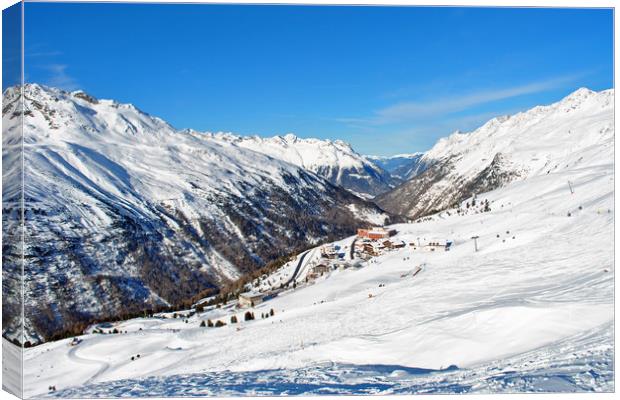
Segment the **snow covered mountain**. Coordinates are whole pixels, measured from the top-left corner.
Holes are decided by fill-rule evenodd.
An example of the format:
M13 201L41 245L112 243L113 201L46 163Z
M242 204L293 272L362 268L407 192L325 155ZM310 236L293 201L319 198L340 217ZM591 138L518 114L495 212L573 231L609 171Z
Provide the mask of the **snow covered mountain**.
M391 156L366 156L379 166L391 174L392 176L401 181L406 181L422 173L427 168L422 159L425 153L419 152L415 153L409 154L402 154Z
M376 197L375 202L384 209L402 215L415 218L447 208L475 194L495 189L513 181L526 179L530 177L557 172L584 162L589 158L596 159L607 146L613 147L614 89L597 92L582 88L556 103L546 106L539 106L512 116L494 118L471 133L455 133L441 140L419 160L427 167L425 171L391 191Z
M132 396L178 397L182 396L331 395L552 392L613 392L615 372L614 313L614 159L613 132L601 131L601 92L579 101L583 108L588 102L591 114L580 112L571 125L560 125L567 136L583 129L590 133L591 142L559 142L545 154L566 154L561 165L529 170L529 176L480 195L474 206L469 198L440 213L428 216L416 223L392 225L397 234L389 239L400 247L371 247L379 252L370 256L361 240L349 235L329 245L344 258L326 261L319 246L299 255L276 271L249 283L254 290L270 295L259 304L237 308L237 299L199 310L177 310L182 319L169 312L88 329L75 347L66 339L24 350L24 397L90 398ZM556 122L579 108L561 107ZM19 365L19 354L4 342L15 361L6 365ZM280 290L280 282L294 281L297 286ZM449 251L429 244L450 241ZM541 135L534 145L552 144ZM244 313L252 312L257 318L245 320ZM116 329L124 334L100 334ZM471 238L477 236L477 248Z
M244 137L228 133L214 133L209 136L228 141L238 146L256 151L301 167L313 172L334 184L342 187L361 197L370 198L392 189L393 183L390 174L378 166L366 157L355 152L348 143L340 140L323 140L311 138L304 139L291 134L266 138L256 136Z
M24 88L25 111L24 124L25 204L26 234L25 255L26 338L32 342L48 339L68 326L75 326L91 318L111 317L157 305L178 304L206 289L215 288L267 263L316 243L352 233L358 225L381 224L389 217L377 207L301 167L264 154L237 143L190 131L178 131L164 121L140 111L132 105L96 99L80 91L70 93L29 83ZM19 109L19 87L4 92L3 120L9 127ZM21 196L21 179L13 179L3 185L3 206ZM19 270L14 258L3 259L5 278ZM5 167L20 165L18 152L3 154ZM5 333L8 337L20 321L17 314L13 321L5 314ZM19 137L20 124L14 125L4 139ZM5 296L15 288L4 286ZM5 212L5 226L12 214ZM11 149L11 143L4 142L4 149Z

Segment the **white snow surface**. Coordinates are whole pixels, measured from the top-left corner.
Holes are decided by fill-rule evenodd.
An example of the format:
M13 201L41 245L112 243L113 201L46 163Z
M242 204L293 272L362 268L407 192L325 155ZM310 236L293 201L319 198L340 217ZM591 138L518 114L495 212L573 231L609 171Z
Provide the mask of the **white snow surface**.
M546 106L538 106L514 115L494 118L470 133L456 132L445 138L440 139L420 160L429 170L384 195L377 202L386 209L416 218L433 210L440 210L450 206L471 190L485 191L515 181L577 168L580 164L592 166L610 163L612 159L610 151L614 144L614 89L597 92L581 88L557 102Z
M380 160L401 159L414 159L424 154L423 152L415 152L413 153L407 153L399 154L388 156L366 155L364 156L372 160Z
M72 165L83 166L78 172L88 174L79 179L89 182L99 191L120 197L132 198L133 190L154 200L183 206L187 199L183 194L192 189L191 180L198 182L206 190L213 188L229 189L231 193L242 196L248 194L238 187L240 183L256 184L262 176L271 182L286 189L287 185L281 176L284 171L296 176L299 170L291 164L268 158L254 151L247 151L229 142L212 140L193 131L178 131L162 120L144 113L130 104L120 104L110 100L100 100L94 104L58 89L29 84L25 87L26 96L46 105L52 104L53 122L48 122L40 112L25 119L26 126L24 130L26 151L36 162L38 157L46 157L50 168L59 168L72 176L76 171L69 171L58 155L69 157ZM89 154L74 143L88 143L102 154ZM38 148L45 150L46 154L38 154ZM37 188L41 191L49 192L49 188ZM50 129L50 124L60 127ZM129 176L136 177L129 182ZM123 169L130 169L127 174Z
M519 172L522 178L563 168L567 163L579 161L571 156L589 148L599 148L604 141L613 141L613 125L614 89L597 92L584 88L580 88L560 101L547 106L538 106L526 111L513 115L494 118L472 132L464 133L457 131L445 138L440 139L422 158L425 163L453 158L455 170L463 177L474 176L488 166L493 160L494 155L500 153L508 159L513 170Z
M334 270L308 284L302 279L321 252L310 250L296 279L298 288L287 290L255 307L256 320L246 322L234 302L184 319L137 319L116 323L116 328L127 333L114 335L84 334L80 344L71 348L67 339L25 350L26 397L45 395L49 385L55 385L61 397L117 396L121 395L399 393L428 392L613 391L613 224L614 216L613 133L601 128L578 145L563 146L540 135L538 143L523 139L520 114L508 120L493 120L469 136L452 136L431 151L436 157L463 146L463 141L476 141L478 147L510 145L520 150L513 159L529 171L544 171L546 161L530 162L534 154L564 154L566 164L547 173L533 173L502 188L478 196L479 203L488 199L492 211L444 212L418 223L393 225L407 247L386 253L356 268ZM454 242L448 252L420 252L408 245L418 239L439 238ZM292 275L297 259L266 279L278 282ZM602 102L598 96L591 103L593 117L572 123L597 125L596 113ZM200 328L200 320L223 320L229 325L219 328ZM464 154L461 168L476 168L475 156ZM554 112L570 114L572 101L569 96ZM502 140L486 143L486 131L503 132ZM347 253L354 237L333 243ZM580 90L576 95L587 105L592 94ZM273 309L276 315L264 320L258 316ZM475 252L471 236L478 236L479 252ZM230 324L230 315L237 315L241 323ZM560 128L569 136L570 124ZM507 122L515 129L510 136ZM566 183L573 182L573 194Z
M373 210L363 209L359 208L356 204L350 204L349 208L354 215L358 218L362 220L368 221L374 225L381 226L386 222L386 218L385 214Z
M208 137L217 139L279 159L313 172L328 179L335 184L346 188L362 198L369 197L369 193L356 191L351 186L350 180L357 180L366 181L371 186L366 190L373 190L375 186L389 188L387 180L387 174L367 157L359 154L347 143L341 140L335 140L311 138L301 138L292 133L266 138L255 136L239 136L232 133L221 132L213 133L206 132Z
M106 304L88 286L93 280L81 278L98 274L113 278L132 279L125 292L136 295L136 301L160 304L165 303L154 290L142 283L144 275L140 265L120 247L128 243L117 233L126 227L121 219L128 216L154 239L161 233L161 254L168 256L174 253L178 263L209 274L214 284L239 277L240 272L232 259L204 241L206 221L224 236L244 245L252 257L259 246L268 247L269 230L259 239L241 231L239 219L267 225L265 214L243 213L244 207L254 210L259 206L296 201L299 206L309 209L324 201L320 207L347 210L347 206L357 200L352 197L342 201L334 195L345 191L335 187L325 179L294 164L239 145L235 142L188 130L178 130L159 118L148 114L131 105L103 99L94 99L82 92L69 92L36 84L26 84L23 89L25 100L24 151L27 235L25 251L41 255L41 247L54 248L46 253L55 258L49 262L35 263L26 285L26 305L39 308L41 300L66 304L51 287L57 277L67 278L69 289L75 290L79 310L96 316ZM85 272L67 254L65 243L82 241L93 269ZM19 119L7 110L2 117L11 131L3 137L4 150L16 144L11 141L21 136ZM21 179L7 180L3 192L4 200L21 198ZM5 103L18 110L19 88L8 88L4 94ZM35 343L41 340L40 335L27 319L27 340ZM17 168L21 165L18 151L6 154L5 163ZM272 231L290 237L289 228L274 222L271 226ZM372 218L377 218L374 205L359 201L360 216L366 203ZM239 205L238 220L232 220L228 205L234 203ZM313 243L324 238L308 234L307 241ZM17 170L11 176L21 177Z
M424 153L420 152L408 154L399 154L391 156L365 156L390 173L395 178L405 181L412 178L425 171L425 166L422 156L423 158Z
M223 140L220 135L210 135L188 130L177 130L161 119L144 113L130 104L123 104L110 100L88 100L80 90L70 93L36 84L27 84L25 88L26 106L34 111L25 118L24 130L26 190L30 198L50 204L62 204L70 208L71 215L78 216L80 225L92 232L104 232L111 222L100 199L120 204L129 212L147 219L151 217L152 211L144 206L143 199L183 213L196 231L202 232L197 220L204 216L216 218L230 231L236 231L236 227L209 197L221 194L243 198L252 197L254 188L278 187L290 193L293 189L286 180L288 176L299 178L303 170L294 163L267 155L231 140ZM211 265L224 276L231 278L239 276L236 268L215 253L209 255ZM315 190L322 193L328 183L316 177L311 183L301 178L294 190ZM15 189L5 188L5 194L19 191L19 182L13 181ZM350 149L347 145L338 141L337 146ZM74 199L69 204L65 199Z
M301 138L291 133L285 135L268 138L262 138L258 136L243 137L228 133L216 133L211 136L233 142L241 147L248 148L261 153L266 154L317 173L321 167L329 167L338 170L370 168L376 170L377 173L381 173L380 169L363 156L354 151L349 144L341 140L336 140L309 138Z

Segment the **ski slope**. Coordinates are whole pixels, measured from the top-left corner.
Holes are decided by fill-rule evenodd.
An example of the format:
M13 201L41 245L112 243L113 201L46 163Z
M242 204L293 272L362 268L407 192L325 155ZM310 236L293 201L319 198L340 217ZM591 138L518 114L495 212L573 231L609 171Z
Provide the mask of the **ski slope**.
M572 154L565 166L546 174L535 175L477 197L478 205L488 199L492 211L482 212L480 206L445 211L416 223L394 225L398 238L408 243L435 238L451 240L454 246L447 252L414 251L411 246L387 252L355 268L331 271L312 283L304 283L302 267L296 289L289 289L254 308L256 321L242 321L245 310L235 310L235 302L185 318L139 318L114 325L123 334L85 334L81 343L73 348L66 339L25 350L26 397L46 395L50 384L59 389L49 395L62 397L275 394L333 394L573 391L613 391L613 218L613 147L604 145ZM295 267L296 259L266 280L286 279ZM201 320L223 320L228 324L220 328L199 327ZM351 245L352 237L334 243L344 249ZM230 324L230 315L236 315L241 323ZM273 318L259 318L273 308ZM479 236L476 253L471 236ZM313 262L310 253L304 264ZM572 181L573 194L566 182Z

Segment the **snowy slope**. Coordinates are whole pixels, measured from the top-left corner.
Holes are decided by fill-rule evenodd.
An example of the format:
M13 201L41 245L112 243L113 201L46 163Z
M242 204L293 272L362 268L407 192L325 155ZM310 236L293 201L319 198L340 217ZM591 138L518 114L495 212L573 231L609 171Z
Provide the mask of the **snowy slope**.
M514 181L488 193L479 193L475 207L468 198L457 206L416 223L393 225L398 232L395 240L404 240L407 245L345 270L334 270L308 284L303 277L320 252L316 250L307 255L296 287L252 309L256 315L275 309L274 317L230 324L232 314L241 318L245 310L236 310L234 302L187 318L156 318L128 320L114 326L125 333L116 335L87 334L80 345L71 348L65 340L25 350L27 396L46 394L48 385L56 385L58 397L74 397L133 395L334 394L505 392L526 391L613 391L613 295L614 285L613 242L614 202L613 148L603 134L600 139L570 152L563 167ZM454 242L450 251L417 251L409 244L443 238ZM293 274L295 260L263 281L277 283ZM200 328L200 320L223 320L229 324L221 328ZM333 243L347 255L353 236ZM470 237L479 236L477 253ZM571 180L573 193L566 184Z
M473 194L488 191L513 181L563 170L583 162L580 154L584 150L594 151L613 145L613 107L614 89L598 92L582 88L556 103L546 106L539 106L512 116L494 118L471 133L457 132L441 140L419 160L427 166L426 171L391 191L378 197L375 201L384 209L414 218L434 211L443 209ZM597 158L597 154L591 154L592 158Z
M388 172L394 177L401 181L406 181L422 173L426 168L425 164L422 160L424 153L418 152L417 153L407 154L402 154L390 156L365 156L376 164Z
M229 133L216 133L209 136L231 142L241 147L247 148L285 161L309 170L325 178L331 182L363 197L369 198L391 189L392 181L389 174L366 157L355 152L348 143L340 140L323 140L311 138L304 139L291 134L266 138L256 136L248 137L237 136Z
M26 223L26 306L28 339L35 342L92 317L114 316L156 305L177 304L206 289L214 288L279 257L321 241L352 233L357 225L375 223L377 214L388 216L375 206L297 166L226 141L187 131L178 131L161 119L148 115L130 104L95 99L82 92L70 93L29 83L24 89L26 110L24 123ZM12 87L4 93L5 103L3 118L9 120L18 106L18 90ZM4 187L4 198L19 197L20 181L14 181ZM5 325L5 334L11 335L16 319ZM7 275L20 269L7 267L3 270Z

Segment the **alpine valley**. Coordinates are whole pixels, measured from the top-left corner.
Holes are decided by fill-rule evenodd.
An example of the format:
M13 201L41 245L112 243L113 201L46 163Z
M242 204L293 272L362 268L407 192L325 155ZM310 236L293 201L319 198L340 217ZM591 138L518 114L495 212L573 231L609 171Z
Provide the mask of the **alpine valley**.
M25 245L25 275L26 339L33 344L46 340L73 324L187 301L199 293L219 287L261 267L313 245L352 234L358 225L381 224L391 221L389 214L343 188L374 193L389 189L389 175L341 142L296 139L290 135L265 140L175 129L161 119L149 115L128 104L94 98L81 91L70 92L28 83L24 88L24 179L26 236ZM3 118L6 126L15 125L4 137L6 150L21 132L18 120L20 88L11 88L4 92ZM6 174L3 195L4 204L16 204L21 194L20 174ZM19 270L10 256L11 241L6 241L5 273L7 281ZM3 154L5 166L20 166L18 149ZM19 321L5 320L5 332L14 333ZM12 315L18 304L6 304L5 316ZM7 299L18 290L9 285L4 292ZM282 159L273 156L285 148ZM4 212L6 222L11 219L11 212Z
M342 141L299 138L291 134L269 138L180 130L127 104L93 98L87 94L29 84L4 91L3 122L14 130L3 138L4 175L3 214L5 230L17 225L23 187L26 339L36 346L23 350L25 397L185 396L546 392L614 391L614 158L614 91L577 90L555 103L492 119L471 133L457 132L440 140L426 153L386 157L362 156ZM4 299L19 297L20 240L5 240L3 251ZM5 304L5 338L18 338L20 302ZM8 151L19 147L20 90L24 89L24 187L20 179L19 153ZM5 358L23 356L9 340L3 340ZM73 336L54 341L68 326L80 328ZM170 310L134 315L160 306Z

